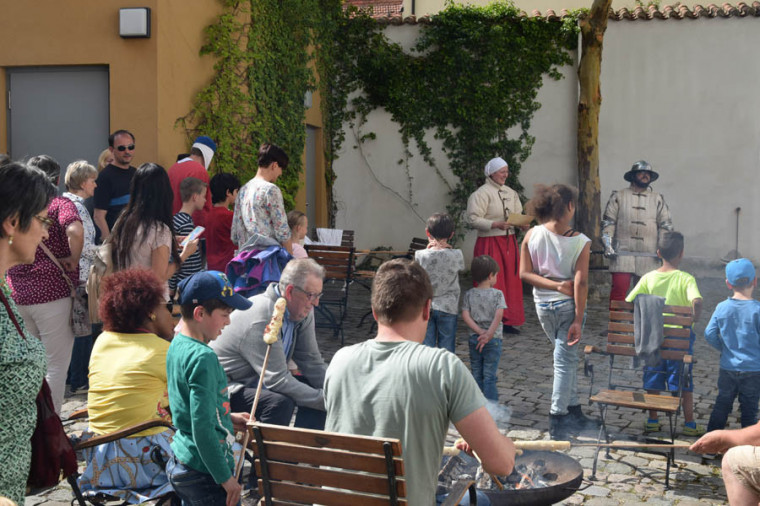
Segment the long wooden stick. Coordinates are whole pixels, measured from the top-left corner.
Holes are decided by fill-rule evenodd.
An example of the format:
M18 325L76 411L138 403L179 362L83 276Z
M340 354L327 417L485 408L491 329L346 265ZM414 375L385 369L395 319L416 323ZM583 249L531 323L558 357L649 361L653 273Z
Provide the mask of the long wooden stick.
M636 443L614 443L606 444L584 443L573 444L574 447L589 447L612 448L690 448L691 444L658 444Z
M271 349L271 345L267 345L267 349L264 360L261 372L250 415L251 420L255 417L255 413L263 386L264 375L267 367Z
M261 372L250 415L250 420L255 419L255 413L263 386L264 373L265 373L268 363L271 347L271 343L267 348ZM243 439L242 446L243 444L242 455L236 465L236 470L235 474L236 480L239 480L245 458L245 454L250 438L249 430L246 429Z

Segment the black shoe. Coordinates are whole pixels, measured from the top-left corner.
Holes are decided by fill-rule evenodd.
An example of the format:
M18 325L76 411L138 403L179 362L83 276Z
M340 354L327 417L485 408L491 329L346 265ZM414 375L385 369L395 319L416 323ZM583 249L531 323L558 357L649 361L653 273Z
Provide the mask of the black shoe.
M550 414L550 428L549 430L551 439L556 441L559 440L568 440L570 435L569 425L572 421L570 414L562 415L558 415Z
M511 334L516 335L521 333L519 329L516 327L509 325L504 324L503 327L503 334Z
M572 426L575 430L595 430L599 428L601 424L600 420L594 418L590 418L584 415L579 404L574 406L568 406L568 416L570 417Z

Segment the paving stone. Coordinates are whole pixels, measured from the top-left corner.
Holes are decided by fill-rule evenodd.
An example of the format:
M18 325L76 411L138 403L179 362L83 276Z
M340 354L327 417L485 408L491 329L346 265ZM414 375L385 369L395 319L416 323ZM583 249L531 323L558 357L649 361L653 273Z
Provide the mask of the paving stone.
M647 466L651 460L640 457L634 456L624 456L621 460L621 462L631 465L635 467L640 467Z
M579 492L581 494L585 496L598 497L606 497L610 495L611 491L603 486L599 485L593 485Z
M602 497L594 497L586 500L583 504L587 506L608 506L616 503L612 498Z

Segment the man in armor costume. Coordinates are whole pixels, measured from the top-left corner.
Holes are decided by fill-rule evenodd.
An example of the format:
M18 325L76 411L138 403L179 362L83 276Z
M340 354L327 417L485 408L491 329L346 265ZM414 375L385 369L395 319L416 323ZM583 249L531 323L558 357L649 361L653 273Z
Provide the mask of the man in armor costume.
M624 179L630 183L629 187L617 191L613 191L605 209L602 220L602 242L604 246L604 254L609 260L609 270L612 275L612 286L609 300L624 300L633 280L634 285L642 275L659 267L662 263L656 254L660 235L665 231L672 231L673 227L669 209L661 194L652 190L650 186L659 176L646 161L641 160L633 164L632 168L624 175Z

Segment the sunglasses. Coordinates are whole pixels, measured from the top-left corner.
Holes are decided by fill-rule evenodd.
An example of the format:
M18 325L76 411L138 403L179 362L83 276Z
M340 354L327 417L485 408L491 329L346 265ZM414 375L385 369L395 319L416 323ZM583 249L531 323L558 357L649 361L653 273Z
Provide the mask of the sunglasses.
M132 144L128 145L121 145L116 147L117 150L121 152L126 151L126 150L133 151L135 148L135 144Z

